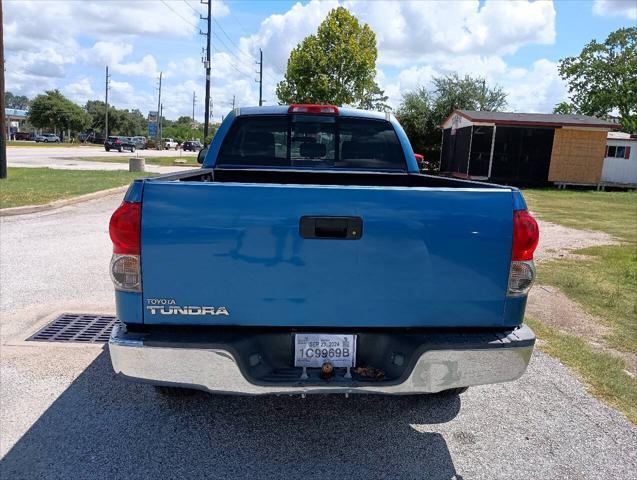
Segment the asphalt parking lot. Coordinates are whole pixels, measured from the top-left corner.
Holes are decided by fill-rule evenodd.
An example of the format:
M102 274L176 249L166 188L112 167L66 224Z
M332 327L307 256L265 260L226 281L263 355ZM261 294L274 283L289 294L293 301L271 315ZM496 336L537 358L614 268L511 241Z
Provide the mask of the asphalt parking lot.
M125 159L132 157L167 157L180 156L186 159L195 160L198 153L192 152L169 150L138 150L134 153L126 151L120 153L115 151L106 152L102 146L85 145L75 147L57 146L49 146L43 147L31 146L9 147L7 151L8 167L25 167L29 168L44 167L59 169L84 170L128 170L128 163L121 163L94 161L82 161L74 160L78 157L103 157L108 160L118 157ZM147 164L145 170L157 173L167 173L180 170L185 167L173 166L161 166Z
M0 400L0 478L282 478L309 476L317 478L485 478L541 478L594 479L637 478L637 430L620 414L593 398L567 368L545 354L535 353L527 374L518 382L473 388L459 397L422 396L392 397L371 396L250 397L228 397L200 394L184 399L159 397L152 387L119 381L112 372L107 350L101 346L23 342L57 312L114 313L113 296L107 270L110 248L107 229L108 216L122 198L114 196L46 212L0 219L0 298L2 334Z

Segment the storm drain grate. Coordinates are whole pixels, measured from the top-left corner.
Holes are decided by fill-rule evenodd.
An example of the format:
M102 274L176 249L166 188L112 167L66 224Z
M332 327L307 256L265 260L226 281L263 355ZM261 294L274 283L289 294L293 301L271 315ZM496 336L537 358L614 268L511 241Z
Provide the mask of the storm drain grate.
M93 343L107 342L111 333L112 329L118 320L115 316L105 315L77 314L71 314L67 313L61 315L26 340L31 341L70 342Z

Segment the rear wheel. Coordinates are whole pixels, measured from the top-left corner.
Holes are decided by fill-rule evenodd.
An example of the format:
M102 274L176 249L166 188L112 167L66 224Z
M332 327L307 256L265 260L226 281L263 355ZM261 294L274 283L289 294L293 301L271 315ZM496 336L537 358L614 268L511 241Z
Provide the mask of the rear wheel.
M120 154L123 150L121 146L118 148L118 152L120 152Z
M132 146L130 151L132 152L130 153L134 153L136 150L135 146Z
M155 390L160 394L164 396L171 397L186 397L194 395L198 391L191 389L168 386L155 386Z
M105 151L108 152L110 151L110 148L105 147Z

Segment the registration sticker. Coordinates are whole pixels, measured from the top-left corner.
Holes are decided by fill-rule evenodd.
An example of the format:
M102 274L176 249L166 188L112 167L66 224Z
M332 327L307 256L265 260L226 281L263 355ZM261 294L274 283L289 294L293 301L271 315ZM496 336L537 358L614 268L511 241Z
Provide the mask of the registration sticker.
M335 367L354 367L356 360L356 336L352 335L314 333L310 334L295 334L294 338L295 352L294 366L299 367L315 367L320 368L324 363L329 362Z

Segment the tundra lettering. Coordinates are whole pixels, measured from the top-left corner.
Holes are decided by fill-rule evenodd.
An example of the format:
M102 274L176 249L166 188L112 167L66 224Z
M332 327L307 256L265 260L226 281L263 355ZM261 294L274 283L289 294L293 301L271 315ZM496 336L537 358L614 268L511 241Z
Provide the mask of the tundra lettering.
M156 305L146 307L153 316L158 312L163 315L230 315L226 307L217 307L219 308L204 306L200 307L186 306L188 307L174 306L160 306Z

